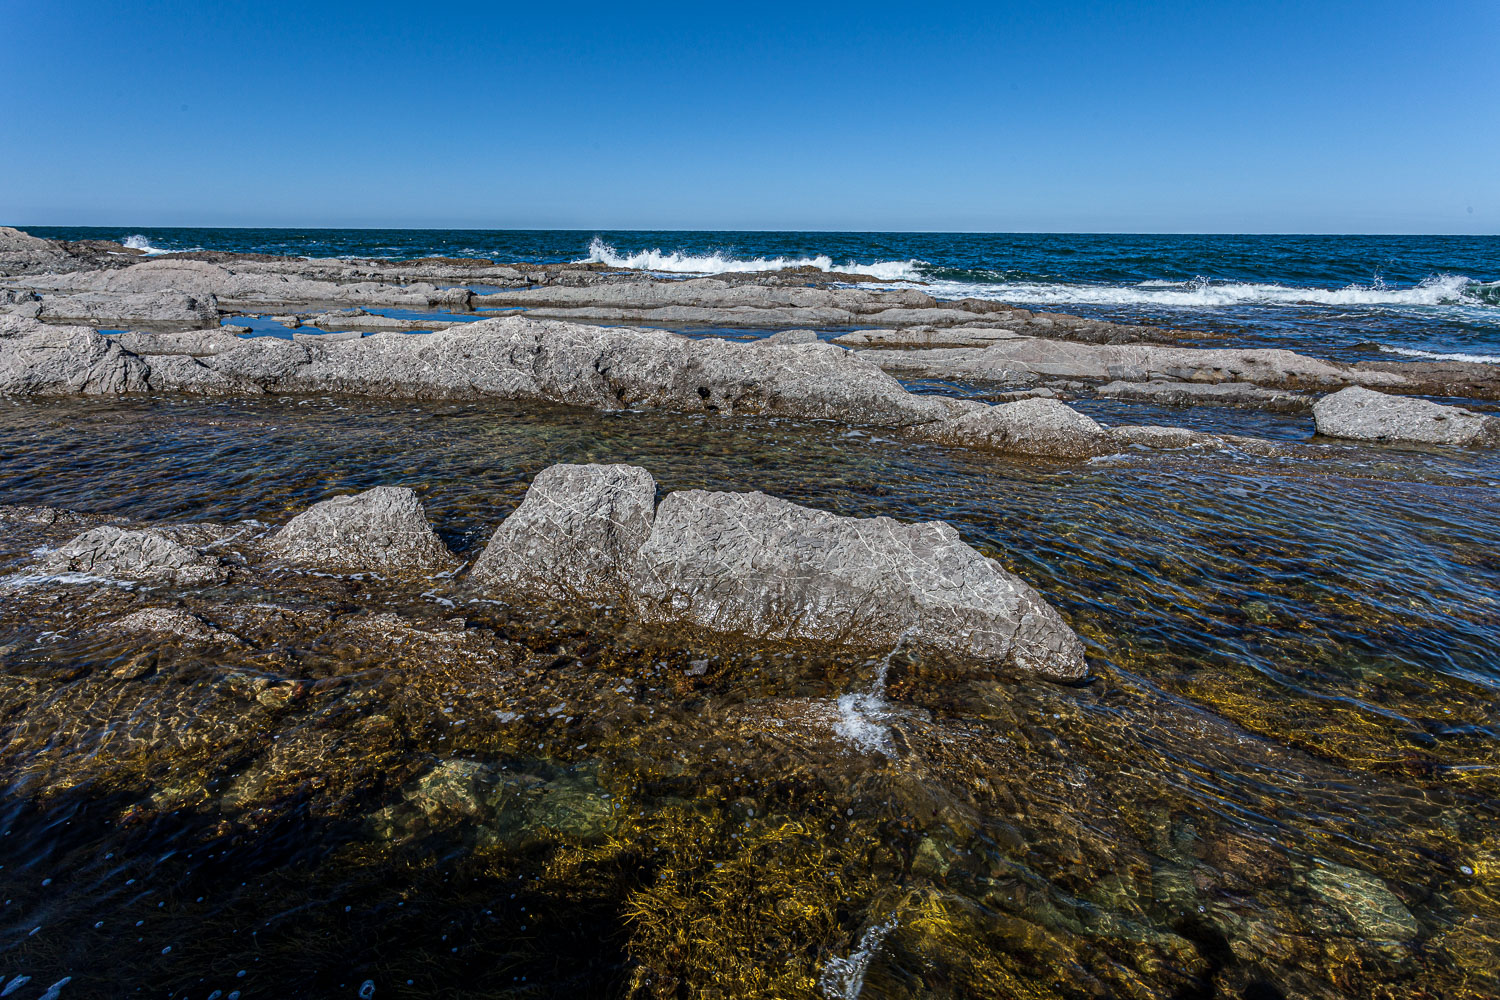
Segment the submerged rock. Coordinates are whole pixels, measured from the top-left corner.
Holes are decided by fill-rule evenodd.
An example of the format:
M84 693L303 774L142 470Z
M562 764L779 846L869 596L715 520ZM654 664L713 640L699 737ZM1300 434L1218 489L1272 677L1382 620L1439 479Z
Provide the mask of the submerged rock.
M1460 407L1444 405L1421 399L1394 396L1358 387L1352 387L1324 397L1312 407L1318 433L1328 436L1359 440L1455 445L1500 445L1500 418L1477 413Z
M193 642L214 643L235 646L244 645L243 641L231 633L218 628L215 624L202 616L181 608L148 608L125 616L110 623L109 630L128 635L155 634L176 636Z
M1040 456L1068 458L1086 458L1117 450L1105 428L1089 417L1054 399L1037 397L993 406L976 408L955 418L919 428L920 436L947 443L987 446L997 450Z
M1405 942L1417 938L1421 927L1397 896L1376 876L1350 867L1320 860L1318 866L1304 876L1304 882L1314 895L1338 914L1361 936L1384 942ZM1337 930L1342 928L1325 923L1321 930Z
M289 562L339 571L362 572L425 572L449 569L458 561L432 530L416 493L405 487L378 487L361 493L322 501L291 520L269 540L268 549Z
M161 531L154 529L132 530L106 525L82 533L60 547L44 555L37 566L43 572L56 575L81 574L86 577L131 581L167 582L183 586L192 586L221 582L228 574L218 558L176 541Z
M626 465L559 465L548 467L536 476L518 508L500 525L469 575L473 581L564 598L579 593L618 595L626 590L628 566L651 532L656 498L656 482L645 469Z

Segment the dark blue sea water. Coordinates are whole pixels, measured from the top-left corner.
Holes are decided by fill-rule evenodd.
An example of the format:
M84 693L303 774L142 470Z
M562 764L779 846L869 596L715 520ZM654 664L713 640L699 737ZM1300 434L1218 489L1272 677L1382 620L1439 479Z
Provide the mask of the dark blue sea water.
M1448 357L1500 362L1500 238L1454 236L1156 235L646 231L324 230L274 229L30 228L37 235L65 239L104 238L157 252L208 249L323 257L477 256L502 261L552 262L594 260L673 273L712 273L812 264L830 271L855 271L897 283L920 282L941 298L975 296L1123 321L1146 322L1229 333L1238 342L1289 347L1323 354L1417 358Z

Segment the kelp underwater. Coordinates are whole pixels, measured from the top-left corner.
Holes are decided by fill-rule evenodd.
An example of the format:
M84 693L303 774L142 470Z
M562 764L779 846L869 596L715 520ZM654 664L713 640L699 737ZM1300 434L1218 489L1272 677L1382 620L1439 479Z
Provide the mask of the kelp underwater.
M9 403L0 418L4 596L0 618L4 796L0 974L29 977L11 996L31 997L67 975L61 996L794 997L1484 998L1500 994L1500 823L1496 823L1500 535L1492 454L1320 444L1281 458L1218 452L1131 454L1080 464L1031 461L888 439L836 425L444 403L397 404L333 398ZM414 487L443 540L471 560L540 470L556 462L627 462L648 468L664 489L757 490L844 515L950 521L967 541L1039 589L1086 642L1090 678L1064 685L915 648L758 641L704 630L642 625L605 606L496 602L451 577L413 581L249 565L237 552L318 500L380 484ZM95 524L195 523L232 567L227 581L208 587L43 579L29 570L38 553Z

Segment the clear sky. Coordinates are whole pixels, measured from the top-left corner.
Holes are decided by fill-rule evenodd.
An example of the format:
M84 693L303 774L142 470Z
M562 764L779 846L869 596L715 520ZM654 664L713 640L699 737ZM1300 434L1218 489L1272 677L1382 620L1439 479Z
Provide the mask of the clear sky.
M0 0L5 52L0 61L0 223L43 225L349 226L1199 232L1500 233L1500 2L1225 3L697 3L400 3Z

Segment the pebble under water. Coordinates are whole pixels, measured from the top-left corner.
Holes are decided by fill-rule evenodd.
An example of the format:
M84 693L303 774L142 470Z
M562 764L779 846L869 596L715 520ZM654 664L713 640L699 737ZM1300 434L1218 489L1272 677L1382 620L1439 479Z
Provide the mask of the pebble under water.
M0 415L0 504L52 506L121 523L220 521L251 537L330 496L385 484L414 487L447 544L472 559L539 470L558 462L627 462L647 467L664 489L759 490L845 515L943 521L1040 590L1086 641L1093 678L1073 687L990 671L914 650L848 650L634 626L601 607L507 606L442 589L295 572L209 590L27 580L32 552L83 529L10 507L0 542L0 995L30 1000L66 978L55 997L794 997L1485 998L1500 995L1500 514L1494 453L1366 447L1309 439L1272 459L1227 452L1139 453L1064 465L923 445L829 423L329 398L4 402ZM148 607L184 607L233 633L217 647L121 633L107 623ZM1295 439L1295 419L1234 413L1232 430Z

